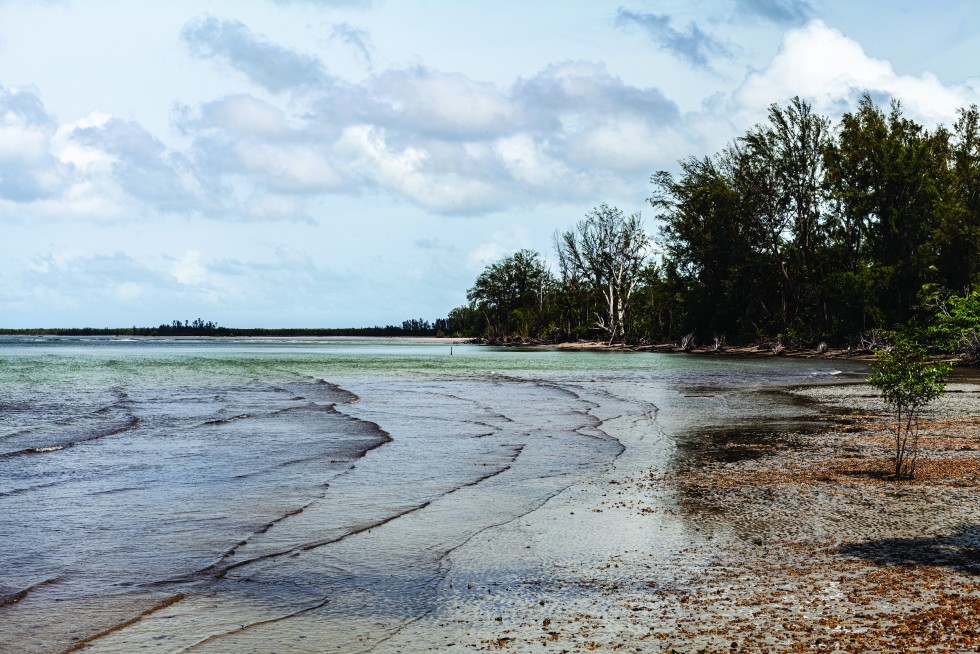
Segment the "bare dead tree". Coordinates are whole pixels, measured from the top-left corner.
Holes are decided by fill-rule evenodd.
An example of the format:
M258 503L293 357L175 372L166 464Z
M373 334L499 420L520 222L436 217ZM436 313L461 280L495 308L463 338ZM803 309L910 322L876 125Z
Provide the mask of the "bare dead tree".
M556 236L555 243L560 262L583 278L588 279L603 300L603 311L596 311L595 325L607 333L610 344L625 335L626 321L633 292L640 280L640 273L645 262L649 239L644 230L640 213L627 216L617 208L602 204L587 214L585 219L578 222L574 231L568 231Z

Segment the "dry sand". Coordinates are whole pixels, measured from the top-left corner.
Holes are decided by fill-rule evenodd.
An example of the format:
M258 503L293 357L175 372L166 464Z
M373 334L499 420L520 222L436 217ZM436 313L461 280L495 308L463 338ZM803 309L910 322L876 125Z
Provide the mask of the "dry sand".
M928 414L919 479L899 482L888 479L889 439L873 390L860 384L794 389L795 401L820 404L823 409L817 428L755 430L734 441L724 439L678 468L650 458L652 440L667 438L655 425L606 423L628 448L606 474L568 489L538 511L477 538L452 554L446 581L447 602L409 625L371 651L654 652L916 651L975 652L980 648L980 500L977 495L977 475L980 470L980 384L966 379L953 384ZM516 552L513 568L501 567L501 552Z

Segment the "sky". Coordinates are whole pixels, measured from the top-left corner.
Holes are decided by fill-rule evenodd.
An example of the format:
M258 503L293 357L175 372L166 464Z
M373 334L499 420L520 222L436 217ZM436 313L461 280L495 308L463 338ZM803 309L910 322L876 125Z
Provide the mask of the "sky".
M231 327L338 327L398 324L409 317L433 320L466 303L466 291L486 265L525 247L553 260L552 238L602 202L643 214L648 233L656 235L649 177L659 170L677 171L680 158L710 156L766 118L767 108L799 95L835 121L868 92L883 106L897 97L908 116L928 126L951 125L959 108L980 102L980 15L973 0L854 2L850 0L658 0L580 1L324 0L144 1L0 0L0 328L149 326L198 318Z

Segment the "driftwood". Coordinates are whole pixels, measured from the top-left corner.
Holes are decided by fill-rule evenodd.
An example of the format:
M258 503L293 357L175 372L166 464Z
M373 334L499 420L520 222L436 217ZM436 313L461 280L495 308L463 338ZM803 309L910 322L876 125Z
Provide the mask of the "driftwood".
M863 331L859 336L857 348L859 351L872 352L882 349L889 350L892 348L892 344L886 339L882 333L875 329Z

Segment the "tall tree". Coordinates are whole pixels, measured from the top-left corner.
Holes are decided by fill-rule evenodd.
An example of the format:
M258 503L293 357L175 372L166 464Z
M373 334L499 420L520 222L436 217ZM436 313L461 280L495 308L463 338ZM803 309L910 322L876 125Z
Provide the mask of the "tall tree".
M822 253L826 243L822 226L823 202L824 151L829 140L829 120L814 113L810 104L796 96L784 109L775 104L770 107L768 123L756 127L742 138L735 153L739 163L736 179L738 190L746 200L747 218L756 224L777 273L783 327L801 329L804 325L825 327L827 313L821 293L821 281L823 276Z
M837 143L828 154L830 184L840 212L837 231L847 238L844 255L854 270L854 284L860 288L865 322L875 324L896 324L908 318L923 284L934 280L935 250L933 239L944 197L942 180L946 166L948 137L943 129L931 134L919 125L903 116L900 104L894 101L887 117L868 96L861 99L857 113L843 115Z
M952 199L945 214L943 224L939 232L939 268L943 273L945 286L957 291L980 284L980 111L976 105L959 110L959 116L953 127L950 152Z
M625 336L629 306L646 259L649 239L644 230L641 215L637 212L626 217L620 209L602 204L588 213L585 218L577 223L576 229L565 232L556 239L556 245L563 268L567 267L574 275L574 279L584 279L589 281L593 290L603 297L603 309L595 314L596 326L607 334L610 343Z
M654 193L648 201L657 211L662 225L659 237L667 263L666 279L689 280L681 294L692 330L701 332L704 337L724 333L737 338L751 331L745 324L746 311L764 312L766 307L758 292L759 273L764 266L753 249L746 222L742 220L742 199L732 184L731 173L733 151L727 150L716 158L688 159L680 162L681 174L676 178L665 170L653 175Z
M524 249L491 264L479 275L467 295L473 307L485 316L488 335L492 338L504 338L516 334L526 337L541 326L546 297L554 286L554 279L537 252Z

